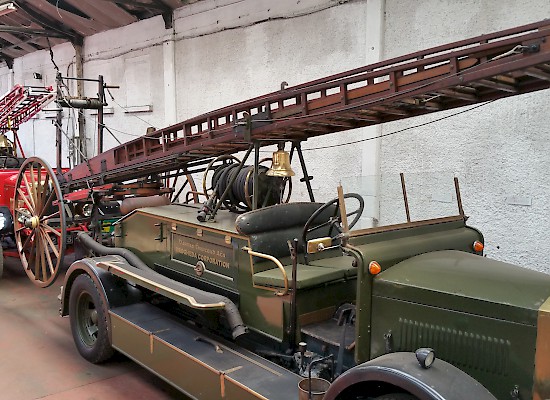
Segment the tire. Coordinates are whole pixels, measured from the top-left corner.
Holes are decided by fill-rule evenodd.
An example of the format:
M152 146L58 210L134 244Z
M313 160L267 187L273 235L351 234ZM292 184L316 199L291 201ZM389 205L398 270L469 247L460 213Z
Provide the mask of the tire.
M100 292L90 277L86 274L81 274L74 281L70 291L69 302L69 311L71 331L77 349L83 358L90 362L95 364L103 362L111 358L114 352L109 340L108 329L108 312L106 300Z
M418 400L416 397L409 394L403 393L394 393L392 394L386 394L379 397L376 397L375 400Z

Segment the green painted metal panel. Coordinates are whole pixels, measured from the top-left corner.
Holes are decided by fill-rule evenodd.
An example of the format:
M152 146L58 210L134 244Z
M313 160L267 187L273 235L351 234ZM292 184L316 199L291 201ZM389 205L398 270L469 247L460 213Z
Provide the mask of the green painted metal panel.
M174 204L170 205L153 207L141 208L136 212L145 215L149 215L158 218L162 218L184 222L200 228L211 229L234 234L238 234L235 227L235 220L238 214L232 213L225 210L221 210L216 215L215 221L201 222L197 220L197 214L202 206L198 205Z
M520 389L521 399L532 399L533 369L535 351L536 327L529 325L478 315L474 309L469 313L448 310L435 304L429 305L390 298L377 294L373 299L373 308L371 348L371 357L377 357L390 351L413 351L420 347L432 347L438 357L460 368L483 384L499 399L509 399L511 390L517 385Z
M525 324L536 325L539 308L550 295L550 276L546 274L479 256L457 251L437 251L410 258L379 274L374 281L374 295L388 297L425 304L434 305L456 311L471 312L493 318L512 321Z
M374 260L378 262L384 270L400 262L413 256L439 250L457 250L465 252L473 252L472 246L475 241L483 241L482 235L476 230L465 226L463 221L455 221L424 226L411 227L403 229L364 235L353 238L351 243L363 253L364 258L367 263Z
M122 223L118 223L115 227L115 246L127 248L140 257L149 267L153 267L156 263L161 264L165 264L168 258L168 242L166 239L166 233L168 228L165 223L158 225L159 219L149 217L138 213L134 213ZM160 241L161 233L163 239Z
M316 266L312 266L301 264L297 264L297 277L296 281L297 285L297 289L301 289L316 286L330 282L344 279L345 275L344 271L340 269L330 268L321 268ZM283 275L278 268L275 268L254 274L254 282L258 285L262 285L281 288L284 287ZM292 264L284 266L288 280L290 286L292 283Z

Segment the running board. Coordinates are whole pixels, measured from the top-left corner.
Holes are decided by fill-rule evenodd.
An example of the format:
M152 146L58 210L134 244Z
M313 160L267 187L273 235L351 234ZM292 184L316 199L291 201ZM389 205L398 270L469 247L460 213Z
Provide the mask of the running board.
M236 399L243 400L255 399L290 400L298 398L298 383L301 377L234 344L214 340L184 325L170 314L147 303L139 303L110 310L112 342L113 347L180 390L194 398L208 400Z

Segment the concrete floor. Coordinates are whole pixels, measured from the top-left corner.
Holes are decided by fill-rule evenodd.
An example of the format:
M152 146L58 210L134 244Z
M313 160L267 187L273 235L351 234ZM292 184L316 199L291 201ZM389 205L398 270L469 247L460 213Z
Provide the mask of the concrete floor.
M29 281L18 260L5 259L4 275L0 282L0 399L13 400L29 400L33 399L56 400L68 400L153 399L157 400L172 399L188 399L169 385L151 373L119 354L105 364L93 365L81 358L74 345L71 335L68 318L59 317L59 302L57 298L63 280L61 276L54 285L45 289L37 288Z

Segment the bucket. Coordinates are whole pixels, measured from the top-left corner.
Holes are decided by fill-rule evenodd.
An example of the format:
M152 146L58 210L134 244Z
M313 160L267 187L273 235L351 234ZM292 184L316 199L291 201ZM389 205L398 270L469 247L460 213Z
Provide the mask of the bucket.
M300 381L298 385L299 391L299 400L322 400L328 389L330 385L330 382L324 379L320 378L305 378ZM311 397L309 396L311 391Z

